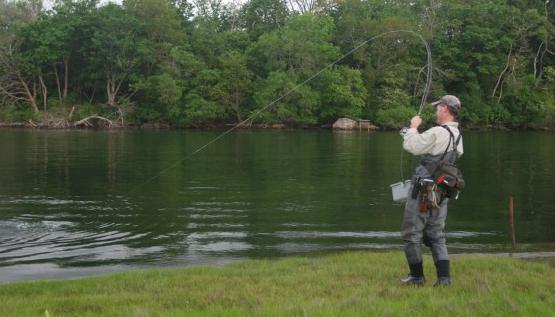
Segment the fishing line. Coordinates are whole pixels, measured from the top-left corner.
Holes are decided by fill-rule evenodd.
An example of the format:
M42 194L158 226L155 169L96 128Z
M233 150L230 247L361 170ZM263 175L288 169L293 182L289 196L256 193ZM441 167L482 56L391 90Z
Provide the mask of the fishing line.
M161 175L180 164L186 160L200 152L207 147L239 127L252 120L257 116L275 104L318 76L326 70L330 68L372 40L394 33L407 33L418 36L427 48L427 79L424 93L422 97L418 114L420 114L425 104L429 92L429 88L431 84L431 70L432 66L431 61L431 52L427 42L419 33L408 30L393 30L391 31L385 32L369 38L317 72L302 82L298 84L270 103L256 111L247 118L233 126L205 144L199 147L194 151L182 159L163 169L158 173L132 188L128 193L129 194L157 178Z

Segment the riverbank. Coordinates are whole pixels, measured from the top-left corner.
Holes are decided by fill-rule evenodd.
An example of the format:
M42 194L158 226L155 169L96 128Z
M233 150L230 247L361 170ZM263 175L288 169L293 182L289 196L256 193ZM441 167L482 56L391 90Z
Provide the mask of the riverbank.
M3 315L10 316L240 316L248 315L293 316L301 315L314 316L396 316L400 315L435 316L441 315L462 316L474 315L521 316L547 316L555 313L555 297L551 291L555 281L555 267L545 264L509 258L472 256L456 257L452 260L454 286L447 289L432 288L434 273L430 257L425 257L425 272L428 278L426 286L422 288L402 287L397 279L407 272L402 252L347 252L320 257L295 257L276 260L255 260L242 262L223 267L205 267L135 271L77 280L29 282L0 285L0 299Z
M89 129L93 128L110 129L123 129L134 130L138 129L155 130L173 129L176 130L226 130L236 126L232 124L208 125L184 127L176 126L161 122L151 122L140 124L134 123L122 125L121 123L107 119L103 117L89 117L76 122L72 122L61 120L54 120L47 122L37 122L33 121L19 122L0 122L0 128L42 129L52 130L67 129ZM349 129L334 129L331 124L321 125L298 125L276 124L250 124L237 127L239 129L262 130L328 130L366 132L387 131L396 131L400 128L383 127L372 125L361 127L356 126ZM555 131L555 124L536 127L515 127L484 125L467 125L461 124L462 130L471 131L544 131L551 132ZM423 126L423 130L432 126Z
M33 126L32 124L19 122L15 123L4 123L0 122L0 129L33 129L56 130L73 130L90 129L131 130L185 130L208 131L224 131L234 126L232 125L220 125L196 127L177 127L162 123L131 124L124 126L116 124L112 126L64 126ZM335 130L328 126L289 126L281 124L266 125L262 124L258 125L253 125L246 127L238 127L238 129L247 130L268 130L287 131L310 130L332 130L342 132L380 132L397 131L397 129L379 127L371 130L361 129L341 130L339 129ZM555 126L547 126L536 128L518 128L479 126L466 126L462 125L462 129L468 131L476 131L480 132L497 131L507 132L514 131L534 131L555 132Z

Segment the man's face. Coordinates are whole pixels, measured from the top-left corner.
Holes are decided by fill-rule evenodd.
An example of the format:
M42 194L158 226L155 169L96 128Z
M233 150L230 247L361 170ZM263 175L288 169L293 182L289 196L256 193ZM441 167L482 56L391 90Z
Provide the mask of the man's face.
M448 112L447 105L443 104L440 104L436 106L436 121L439 125L442 122L445 116L445 113Z

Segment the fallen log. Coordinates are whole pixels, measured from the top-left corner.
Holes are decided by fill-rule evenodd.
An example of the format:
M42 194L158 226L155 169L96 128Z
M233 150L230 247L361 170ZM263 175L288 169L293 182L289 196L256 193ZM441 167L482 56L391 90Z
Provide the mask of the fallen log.
M74 126L77 127L83 125L91 127L94 127L98 125L92 123L90 120L97 121L103 121L107 123L108 127L111 127L113 124L113 122L107 118L95 115L93 115L80 120L75 123Z

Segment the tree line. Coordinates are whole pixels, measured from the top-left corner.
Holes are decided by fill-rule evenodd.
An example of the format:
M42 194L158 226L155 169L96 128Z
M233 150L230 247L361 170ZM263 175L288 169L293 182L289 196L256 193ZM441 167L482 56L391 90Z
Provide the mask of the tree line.
M0 121L13 122L58 117L74 120L97 114L125 124L162 123L180 127L205 127L239 123L271 103L252 123L269 125L312 126L328 125L340 117L366 119L385 128L396 128L404 125L415 112L424 89L426 70L426 50L418 38L408 33L392 33L369 42L331 67L324 68L373 36L392 30L410 30L420 33L429 42L433 57L431 99L448 93L458 95L464 104L459 120L467 126L534 128L550 126L555 123L555 1L377 0L251 0L242 4L218 0L125 0L120 4L101 4L96 0L57 0L51 9L45 9L41 0L0 0ZM319 75L285 96L284 95L320 71Z

